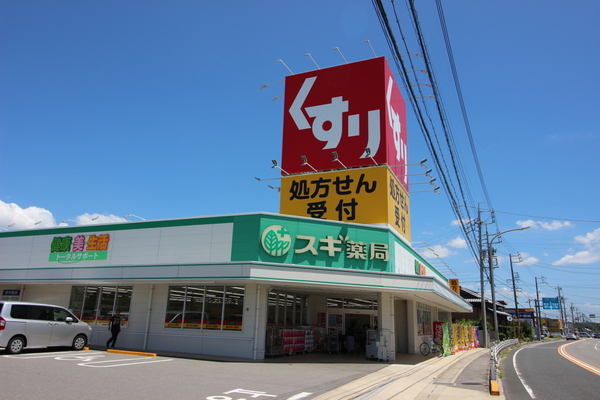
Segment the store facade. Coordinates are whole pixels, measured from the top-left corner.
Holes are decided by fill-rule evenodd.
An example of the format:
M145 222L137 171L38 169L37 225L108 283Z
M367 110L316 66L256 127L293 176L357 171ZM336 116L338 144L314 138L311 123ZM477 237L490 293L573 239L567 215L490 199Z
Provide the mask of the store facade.
M108 339L107 321L117 308L126 318L117 346L144 351L170 351L260 359L273 355L310 351L336 351L334 338L352 323L364 331L386 332L389 352L415 353L425 337L431 337L435 321L450 322L451 313L471 311L470 305L448 287L448 280L412 249L398 232L385 224L369 225L267 213L257 213L102 225L76 226L26 231L0 232L0 291L2 298L56 304L69 308L75 315L93 326L92 345L103 345Z

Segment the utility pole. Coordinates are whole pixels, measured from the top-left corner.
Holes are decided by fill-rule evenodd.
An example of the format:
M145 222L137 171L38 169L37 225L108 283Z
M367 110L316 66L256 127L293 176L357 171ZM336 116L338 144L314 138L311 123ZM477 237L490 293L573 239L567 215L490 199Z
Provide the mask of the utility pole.
M488 259L490 271L490 277L492 296L493 310L494 324L494 328L496 332L496 335L499 335L498 326L497 310L496 306L495 293L495 287L492 262L494 250L491 245L492 245L495 239L506 233L514 231L529 229L531 227L527 226L528 227L517 228L508 230L498 233L489 240L489 236L487 237L488 251Z
M487 319L486 315L485 292L484 268L483 254L482 231L482 226L483 222L481 219L481 211L478 206L478 220L479 248L480 283L481 301L481 310L482 332L481 344L483 348L488 348L487 331Z
M562 303L561 289L559 285L557 288L558 292L558 296L560 312L561 328L561 336L565 335L563 323L564 321L564 317Z
M568 321L568 316L566 302L566 298L561 296L560 302L561 300L561 306L563 311L565 328L565 334L570 333L570 331Z
M519 319L519 312L517 296L516 287L516 282L517 278L515 276L513 269L513 255L509 255L510 265L511 269L511 273L513 289L514 300L515 304L516 316L516 325L517 337L521 342L521 333ZM520 254L515 255L518 257L519 261L515 261L517 262L521 262L521 258ZM513 334L515 330L513 328Z
M542 324L540 308L539 302L540 302L539 298L538 279L539 278L535 277L536 291L536 295L537 299L535 304L536 304L537 317L538 323L538 340L541 340L542 330ZM545 277L541 277L540 279L544 284Z
M489 275L491 291L492 301L493 319L493 323L496 341L499 337L499 332L496 303L495 288L494 273L493 258L495 251L491 246L489 239L486 228L487 246L487 250L489 270Z

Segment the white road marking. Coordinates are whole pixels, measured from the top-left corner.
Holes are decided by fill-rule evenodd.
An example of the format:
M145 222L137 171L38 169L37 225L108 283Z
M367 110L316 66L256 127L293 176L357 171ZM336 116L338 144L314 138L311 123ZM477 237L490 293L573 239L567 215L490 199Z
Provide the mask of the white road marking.
M301 399L309 396L313 394L309 392L303 392L301 393L300 393L288 398L287 400L299 400Z
M143 364L156 363L162 362L173 361L173 359L157 359L149 360L146 358L142 359L138 358L133 358L129 359L108 360L98 361L85 362L77 364L80 366L98 368L105 368L126 366L130 366ZM111 363L106 365L98 365L104 363Z
M79 361L78 366L102 368L125 366L171 361L174 359L152 359L150 360L146 357L142 357L122 359L96 361L97 359L106 357L106 353L98 351L87 351L83 353L78 351L72 352L56 352L36 354L28 354L4 355L3 357L26 360L40 359L45 358L53 358L58 361Z
M32 354L28 354L8 355L2 356L7 358L28 359L51 358L55 358L58 356L74 355L79 354L83 354L80 352L50 352L52 353ZM85 352L85 357L91 355L102 354L106 354L103 352Z
M532 399L535 399L536 397L531 388L526 384L519 371L516 364L516 360L517 354L524 348L520 348L522 349L517 350L514 355L513 358L513 366L523 386L526 390Z

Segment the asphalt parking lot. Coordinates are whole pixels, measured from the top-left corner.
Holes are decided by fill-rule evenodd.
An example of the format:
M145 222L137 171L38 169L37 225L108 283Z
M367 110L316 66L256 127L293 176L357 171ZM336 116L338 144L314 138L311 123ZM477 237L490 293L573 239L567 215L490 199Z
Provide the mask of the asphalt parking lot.
M300 400L314 397L386 366L378 363L272 363L211 361L171 357L152 357L128 354L110 353L100 350L77 351L50 349L32 349L17 355L0 355L0 373L2 384L2 397L17 400L22 399L43 398L48 400L93 399L120 399L124 398L143 399L188 398L216 400L266 399L270 398Z

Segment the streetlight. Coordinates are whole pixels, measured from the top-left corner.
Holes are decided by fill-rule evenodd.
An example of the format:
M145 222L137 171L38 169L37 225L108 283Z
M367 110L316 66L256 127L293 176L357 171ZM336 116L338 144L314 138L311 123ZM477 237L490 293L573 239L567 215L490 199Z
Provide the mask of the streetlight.
M123 217L125 219L129 217L133 217L137 218L141 220L145 220L145 218L140 217L136 215L130 214L128 214Z
M495 289L494 277L492 261L493 255L493 251L491 245L496 238L506 233L514 231L524 230L530 228L528 225L527 227L517 228L512 229L501 232L497 234L490 240L488 240L488 261L490 272L490 280L492 297L494 328L496 335L499 335L498 328L498 323L496 302Z

